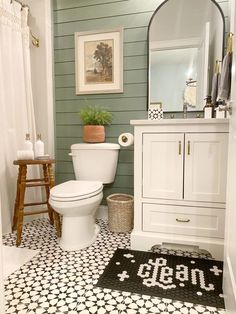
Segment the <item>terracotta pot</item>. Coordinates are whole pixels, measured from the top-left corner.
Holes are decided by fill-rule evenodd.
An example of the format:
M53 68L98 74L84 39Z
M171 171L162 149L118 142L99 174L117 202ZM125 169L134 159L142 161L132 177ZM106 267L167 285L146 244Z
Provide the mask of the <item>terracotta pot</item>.
M102 125L85 125L83 128L83 141L89 143L101 143L105 141L105 127Z

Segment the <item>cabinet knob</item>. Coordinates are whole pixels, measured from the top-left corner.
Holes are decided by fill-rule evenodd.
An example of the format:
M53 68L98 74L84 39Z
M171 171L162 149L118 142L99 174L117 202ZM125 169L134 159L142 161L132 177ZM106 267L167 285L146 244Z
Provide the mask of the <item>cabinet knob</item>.
M185 219L187 220L181 219L176 218L176 220L177 222L186 223L190 222L190 219Z

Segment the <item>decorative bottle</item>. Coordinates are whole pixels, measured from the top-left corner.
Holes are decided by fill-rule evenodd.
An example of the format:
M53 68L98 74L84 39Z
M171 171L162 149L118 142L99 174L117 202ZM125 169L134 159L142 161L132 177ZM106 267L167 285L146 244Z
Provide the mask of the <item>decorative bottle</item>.
M24 144L24 150L31 151L33 151L33 145L30 139L30 134L28 133L27 132Z
M206 105L204 107L204 118L207 119L213 118L214 110L214 106L212 102L212 98L211 96L207 96L206 99Z
M215 117L218 119L226 118L225 117L226 114L224 110L220 110L220 106L224 105L222 106L225 106L226 105L224 101L219 101L218 103L218 107L216 107L215 112Z
M40 157L38 156L43 156L44 154L44 144L41 139L41 134L38 134L37 137L37 139L35 143L35 158Z

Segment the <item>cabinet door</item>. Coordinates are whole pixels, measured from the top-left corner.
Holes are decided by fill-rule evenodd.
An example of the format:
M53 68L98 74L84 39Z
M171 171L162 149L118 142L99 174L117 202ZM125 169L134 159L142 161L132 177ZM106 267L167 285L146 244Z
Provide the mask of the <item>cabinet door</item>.
M144 134L143 137L143 197L173 199L183 199L183 163L184 141L184 134L180 133L164 134L158 133L160 134Z
M184 192L184 200L190 200L212 202L225 202L226 186L227 155L227 145L228 135L225 133L194 133L185 135L185 169Z

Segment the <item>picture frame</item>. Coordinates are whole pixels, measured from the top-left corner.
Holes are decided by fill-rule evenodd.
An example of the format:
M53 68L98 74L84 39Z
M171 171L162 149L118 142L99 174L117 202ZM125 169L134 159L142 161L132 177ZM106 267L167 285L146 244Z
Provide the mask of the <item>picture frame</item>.
M76 95L87 94L120 93L123 93L123 28L118 29L94 31L78 32L75 33L75 64L76 86Z

